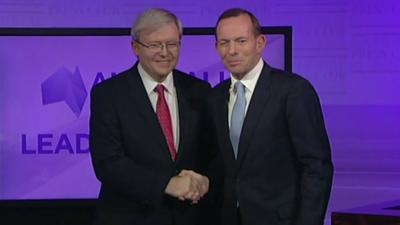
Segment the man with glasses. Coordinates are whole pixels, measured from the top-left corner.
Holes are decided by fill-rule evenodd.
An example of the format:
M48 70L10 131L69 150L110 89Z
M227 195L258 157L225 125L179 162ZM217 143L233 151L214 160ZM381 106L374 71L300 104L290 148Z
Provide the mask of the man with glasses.
M262 34L258 20L252 13L242 9L231 9L224 12L218 19L216 30L216 48L225 66L231 72L231 78L218 85L215 89L211 105L219 147L223 159L224 171L224 180L221 218L223 225L253 225L257 224L280 225L322 225L330 193L333 169L331 160L330 147L318 97L312 85L305 79L297 75L270 67L261 57L266 45L266 37Z
M204 136L207 122L204 99L210 88L209 84L175 69L180 55L180 42L182 35L182 25L176 16L170 12L162 9L152 9L139 16L132 29L132 49L139 60L132 68L94 87L91 94L90 144L92 159L96 175L101 183L101 187L96 216L96 224L122 225L126 224L179 225L190 225L196 223L197 203L208 191L209 181L203 174L205 161L209 155Z

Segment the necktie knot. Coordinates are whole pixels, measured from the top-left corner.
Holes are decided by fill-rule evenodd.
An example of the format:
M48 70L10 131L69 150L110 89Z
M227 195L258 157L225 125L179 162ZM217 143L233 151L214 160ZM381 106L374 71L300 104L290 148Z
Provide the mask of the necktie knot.
M238 81L237 81L234 86L235 86L236 93L239 95L244 94L245 90L245 87L242 82Z
M164 95L165 88L164 85L160 84L158 84L155 88L154 90L160 95Z

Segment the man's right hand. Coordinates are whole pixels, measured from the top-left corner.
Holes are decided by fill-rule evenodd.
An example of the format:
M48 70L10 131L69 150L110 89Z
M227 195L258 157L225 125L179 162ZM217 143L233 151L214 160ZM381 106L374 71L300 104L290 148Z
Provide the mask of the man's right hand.
M179 175L171 178L164 192L169 195L177 198L181 200L190 200L194 204L198 202L208 191L209 186L209 182L208 178L190 170L182 170Z

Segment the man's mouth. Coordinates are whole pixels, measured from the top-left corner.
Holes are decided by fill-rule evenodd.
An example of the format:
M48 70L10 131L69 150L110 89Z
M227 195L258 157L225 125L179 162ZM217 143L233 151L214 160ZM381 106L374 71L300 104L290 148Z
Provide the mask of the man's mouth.
M232 66L236 66L240 64L242 62L239 60L229 60L228 63L228 65Z

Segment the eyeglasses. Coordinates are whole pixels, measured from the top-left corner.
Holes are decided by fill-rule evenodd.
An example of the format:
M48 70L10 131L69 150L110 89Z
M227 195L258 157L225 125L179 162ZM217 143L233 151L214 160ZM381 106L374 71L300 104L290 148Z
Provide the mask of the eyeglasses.
M173 51L177 50L180 46L180 42L169 42L165 43L157 42L146 44L138 40L135 40L135 42L144 47L152 51L161 51L165 48L168 50Z

